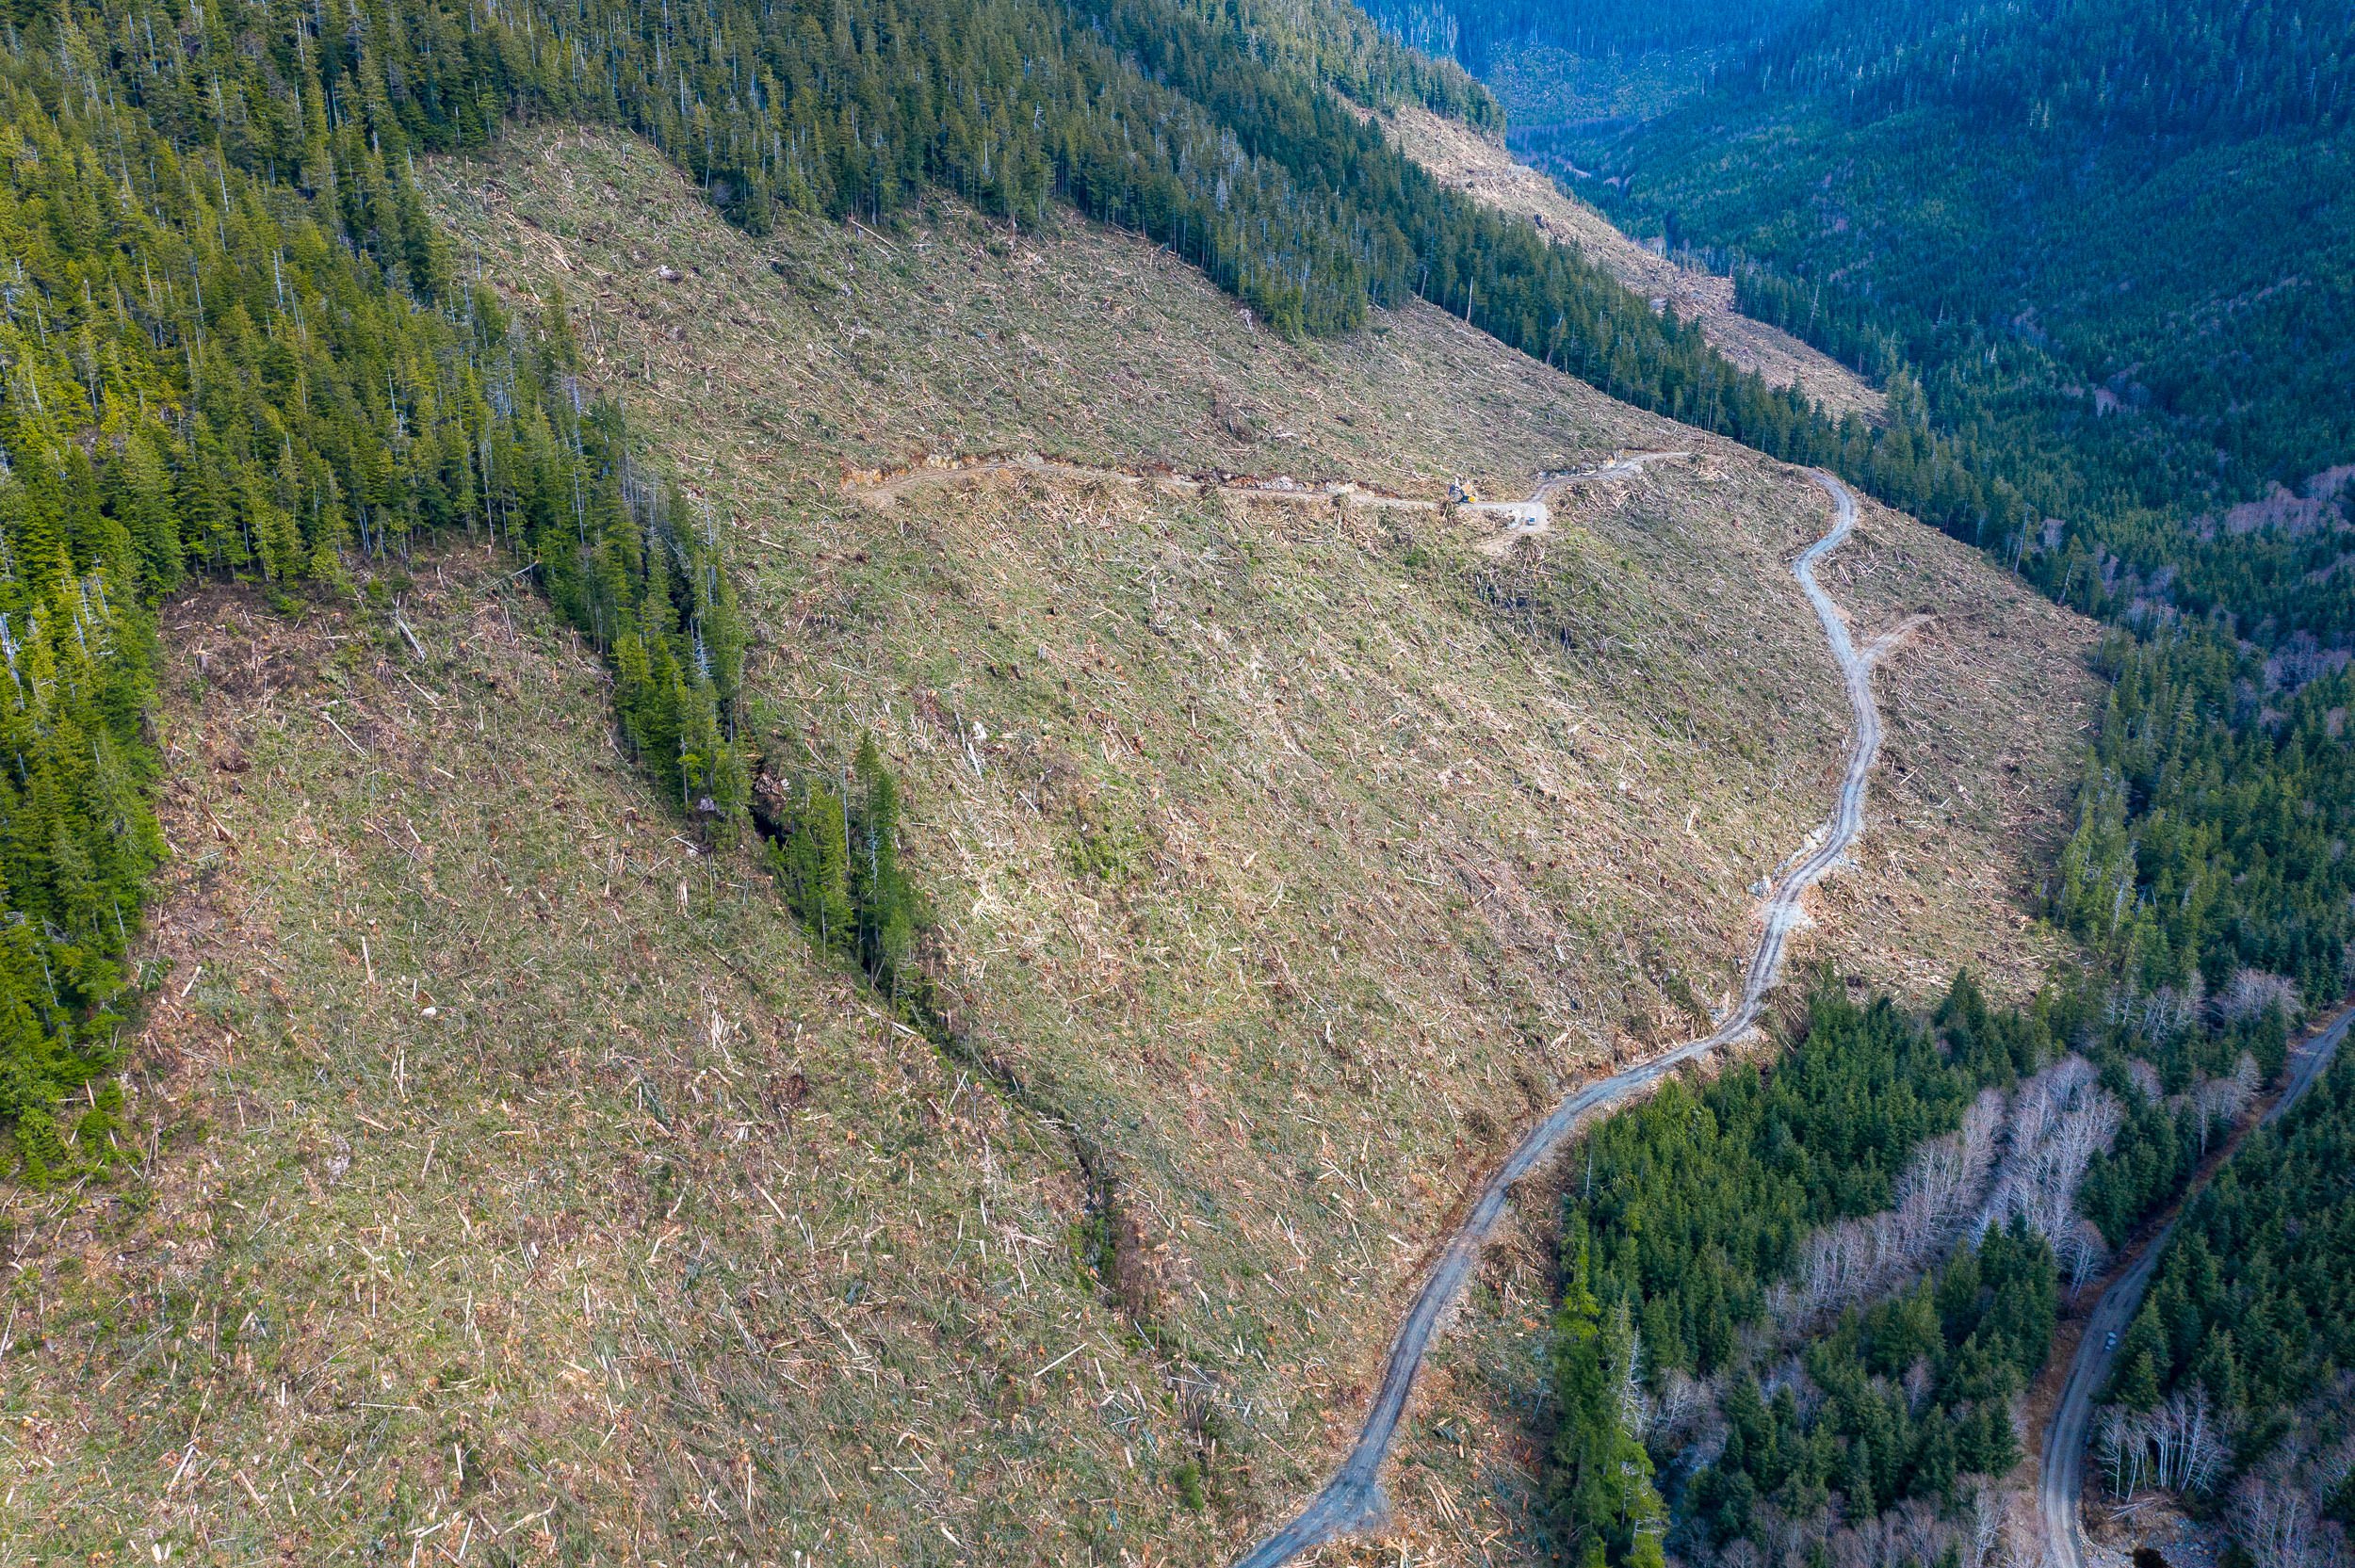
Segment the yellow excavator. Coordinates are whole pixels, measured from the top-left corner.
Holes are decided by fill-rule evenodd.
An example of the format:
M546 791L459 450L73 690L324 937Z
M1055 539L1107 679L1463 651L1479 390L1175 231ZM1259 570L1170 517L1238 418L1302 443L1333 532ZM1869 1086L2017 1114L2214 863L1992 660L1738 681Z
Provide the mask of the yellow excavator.
M1463 507L1479 505L1479 498L1475 491L1463 478L1451 481L1443 511L1451 515Z

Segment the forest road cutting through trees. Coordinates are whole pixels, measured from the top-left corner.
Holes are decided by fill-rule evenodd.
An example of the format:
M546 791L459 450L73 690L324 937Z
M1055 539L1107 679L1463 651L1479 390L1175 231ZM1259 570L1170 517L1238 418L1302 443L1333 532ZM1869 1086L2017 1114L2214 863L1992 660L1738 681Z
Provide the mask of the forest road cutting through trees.
M2086 1322L2067 1380L2045 1435L2039 1467L2038 1502L2046 1542L2044 1561L2048 1568L2085 1568L2080 1506L2095 1395L2109 1380L2119 1339L2123 1337L2178 1221L2173 1218L2145 1242L2142 1251L2103 1293ZM2305 1041L2292 1058L2284 1089L2256 1124L2262 1126L2282 1119L2320 1076L2355 1022L2355 1007L2341 1011L2323 1030ZM2197 1194L2186 1192L2176 1208L2178 1219Z
M1779 971L1789 932L1802 920L1802 896L1841 860L1862 829L1868 779L1881 743L1882 724L1870 685L1874 653L1857 648L1838 607L1815 578L1815 565L1848 540L1856 525L1855 496L1840 480L1820 470L1811 476L1831 497L1830 528L1796 558L1792 570L1822 625L1847 690L1856 722L1833 814L1816 835L1821 842L1765 897L1762 933L1747 969L1742 999L1710 1034L1574 1091L1529 1132L1482 1188L1466 1220L1449 1237L1393 1339L1377 1391L1354 1446L1339 1470L1303 1511L1240 1559L1236 1568L1273 1568L1324 1542L1378 1525L1389 1511L1378 1479L1431 1341L1444 1314L1467 1282L1515 1187L1554 1152L1586 1117L1656 1083L1680 1065L1740 1039L1750 1030Z

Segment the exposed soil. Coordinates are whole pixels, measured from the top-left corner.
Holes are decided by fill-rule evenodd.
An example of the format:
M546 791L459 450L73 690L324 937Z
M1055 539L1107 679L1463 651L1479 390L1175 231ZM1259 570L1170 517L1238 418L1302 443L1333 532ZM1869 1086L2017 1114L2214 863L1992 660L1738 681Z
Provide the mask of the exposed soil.
M1530 218L1556 242L1572 245L1635 293L1698 324L1710 344L1737 366L1759 373L1771 386L1795 386L1835 418L1850 410L1873 418L1884 412L1887 398L1850 369L1783 331L1743 315L1735 308L1732 280L1672 261L1622 233L1598 211L1564 192L1552 179L1515 159L1505 147L1469 125L1408 105L1382 117L1401 150L1444 182L1501 209Z

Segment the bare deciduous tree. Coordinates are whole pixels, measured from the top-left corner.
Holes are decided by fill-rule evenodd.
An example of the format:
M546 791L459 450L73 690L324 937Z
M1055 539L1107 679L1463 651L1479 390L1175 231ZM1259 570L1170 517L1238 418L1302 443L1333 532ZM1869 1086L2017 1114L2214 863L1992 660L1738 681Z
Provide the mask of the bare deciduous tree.
M1671 1368L1664 1375L1653 1418L1656 1431L1665 1441L1679 1446L1691 1439L1697 1418L1713 1406L1713 1395L1709 1385L1694 1379L1681 1369Z
M2195 1384L2175 1393L2153 1410L2140 1414L2114 1407L2105 1410L2096 1434L2096 1453L2113 1495L2122 1497L2130 1495L2146 1484L2177 1493L2208 1491L2217 1483L2230 1456L2220 1418L2213 1409L2204 1387Z
M1623 1298L1615 1308L1614 1336L1626 1350L1619 1366L1616 1393L1619 1420L1625 1430L1639 1440L1645 1438L1655 1422L1655 1403L1646 1389L1643 1368L1643 1349L1639 1331L1633 1326L1627 1302Z
M2118 1406L2105 1410L2096 1435L2096 1456L2113 1495L2125 1498L2140 1488L2146 1476L2150 1446L2141 1426L2141 1417Z
M2138 1032L2151 1041L2164 1041L2194 1022L2207 1004L2202 978L2196 970L2185 988L2162 987L2144 994L2130 983L2112 987L2105 1003L2105 1021Z
M2230 1076L2203 1080L2173 1102L2180 1113L2188 1112L2197 1118L2200 1153L2204 1156L2213 1136L2236 1121L2253 1101L2261 1083L2261 1075L2253 1057L2244 1051Z
M2107 1253L2101 1232L2076 1213L2075 1195L2091 1157L2108 1149L2122 1121L2122 1110L2115 1097L2103 1089L2090 1063L2072 1053L2022 1084L2013 1101L2001 1172L1982 1216L1982 1226L1993 1228L2018 1215L2051 1242L2060 1264L2069 1270L2073 1287L2092 1274Z
M2245 967L2236 971L2225 989L2217 994L2210 1007L2218 1022L2230 1025L2259 1015L2269 1006L2279 1006L2284 1017L2293 1020L2301 1010L2301 997L2296 983L2287 977Z
M1963 1560L1973 1568L1980 1568L1995 1550L2001 1536L2004 1511L2000 1497L1992 1485L1983 1481L1973 1489L1967 1517L1971 1533Z
M2273 1568L2316 1568L2320 1521L2308 1490L2289 1476L2287 1466L2278 1462L2240 1480L2233 1488L2226 1511L2227 1526L2254 1560Z
M1747 1538L1737 1538L1726 1545L1717 1555L1717 1560L1723 1568L1763 1568L1764 1559L1759 1548Z
M1983 1092L1966 1113L1957 1133L1925 1142L1898 1181L1892 1208L1818 1229L1807 1241L1795 1290L1781 1299L1779 1316L1793 1322L1811 1319L1884 1291L1941 1254L1954 1243L1981 1199L1993 1160L2004 1112L2003 1097L1992 1090Z

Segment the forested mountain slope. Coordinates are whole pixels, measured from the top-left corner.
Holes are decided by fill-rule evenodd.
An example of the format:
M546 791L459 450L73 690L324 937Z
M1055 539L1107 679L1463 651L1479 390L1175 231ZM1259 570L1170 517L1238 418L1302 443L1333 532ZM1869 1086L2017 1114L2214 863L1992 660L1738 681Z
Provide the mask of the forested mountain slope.
M9 1160L6 1400L23 1425L5 1534L75 1556L526 1555L1216 1560L1323 1465L1422 1256L1512 1132L1574 1077L1697 1030L1738 987L1755 886L1788 864L1839 771L1851 711L1785 563L1822 525L1809 461L1970 533L2019 499L1899 395L1875 425L1748 375L1574 251L1433 180L1362 115L1410 105L1493 122L1493 104L1459 72L1405 54L1346 8L952 0L913 7L106 4L11 13L0 165L7 374L0 376L0 1122ZM1889 733L1873 836L1822 900L1812 946L1855 981L1925 1002L1966 964L2017 999L2063 957L2038 909L2089 704L2088 627L1953 542L1872 506L1824 579L1882 661ZM1449 1415L1415 1439L1410 1531L1460 1544L1544 1531L1522 1440L1546 1273L1505 1253L1430 1385ZM1588 470L1525 529L1440 505L1451 477L1508 495L1566 466Z
M2079 5L2050 11L1928 1L1901 7L1818 5L1714 73L1708 90L1639 127L1529 144L1576 160L1623 221L1736 266L1746 303L1879 375L1912 363L1957 422L2046 439L2083 475L2083 493L2054 493L2049 511L2104 500L2113 489L2148 507L2258 493L2341 462L2355 440L2345 415L2355 230L2350 229L2346 13L2338 7Z
M2226 608L2249 626L2328 633L2347 619L2327 544L2246 537L2218 553L2183 527L2201 507L2261 496L2346 461L2355 436L2345 416L2355 233L2349 229L2346 13L2335 7L2091 5L2042 9L1925 1L1904 5L1529 7L1490 17L1474 59L1575 32L1624 74L1663 69L1687 36L1707 35L1719 53L1689 69L1681 90L1636 118L1551 126L1523 115L1515 143L1632 229L1732 272L1744 310L1790 329L1876 379L1906 372L1921 380L1936 423L2018 487L2032 511L2025 538L2013 519L1991 520L1979 541L2050 555L2058 591L2071 542L2082 542L2107 591L2105 551L2144 592L2157 572L2175 569L2153 597L2197 616ZM2047 515L2066 529L2035 537Z
M1502 0L1474 6L1441 0L1379 0L1366 8L1389 30L1421 52L1459 61L1492 90L1516 131L1578 126L1602 128L1653 119L1703 89L1717 68L1740 57L1744 48L1809 10L1813 0L1714 0L1708 4L1664 3L1660 0Z
M1739 314L1732 282L1681 258L1672 259L1629 237L1594 208L1569 195L1561 185L1514 157L1502 141L1462 121L1450 119L1415 105L1401 105L1386 113L1386 123L1403 152L1447 184L1472 193L1500 211L1531 218L1554 242L1573 246L1636 294L1697 325L1712 346L1741 368L1757 373L1771 386L1795 388L1834 416L1856 412L1876 420L1886 413L1886 396L1857 371L1774 326Z
M2355 1319L2345 1285L2355 1247L2355 1206L2343 1177L2355 1132L2355 1069L2343 1056L2300 1105L2257 1135L2191 1204L2136 1316L2121 1337L2094 1454L2107 1483L2120 1496L2150 1485L2212 1493L2234 1536L2256 1561L2312 1568L2341 1550L2355 1518L2355 1431L2349 1428L2347 1357L2355 1343Z

